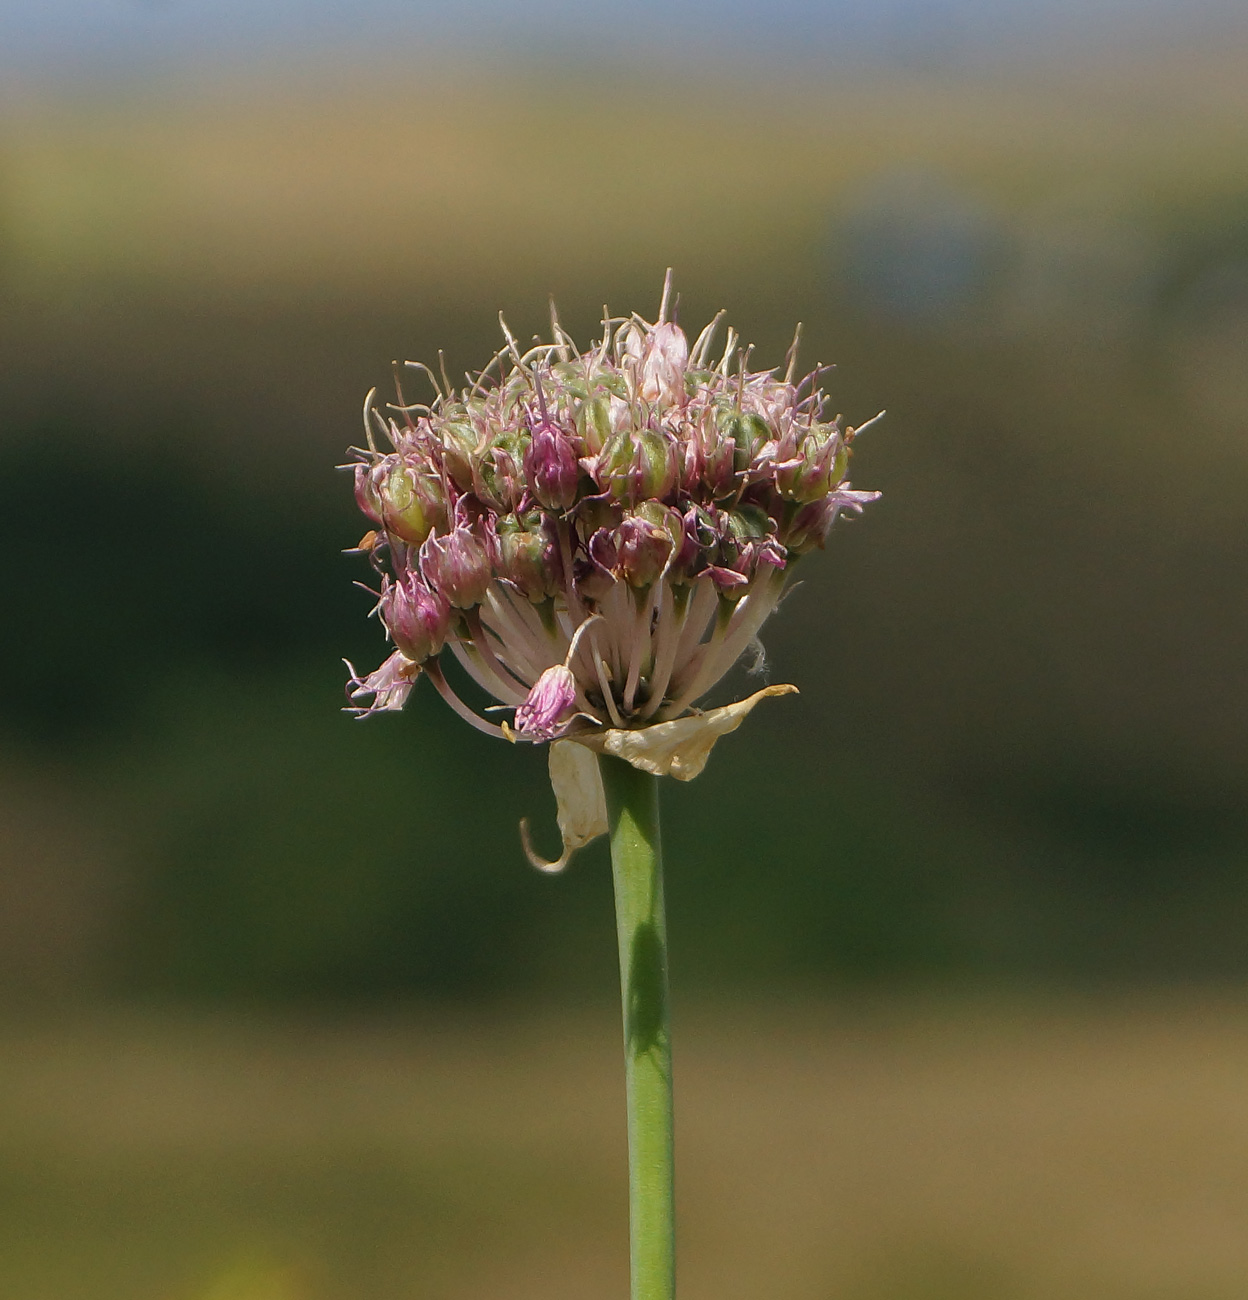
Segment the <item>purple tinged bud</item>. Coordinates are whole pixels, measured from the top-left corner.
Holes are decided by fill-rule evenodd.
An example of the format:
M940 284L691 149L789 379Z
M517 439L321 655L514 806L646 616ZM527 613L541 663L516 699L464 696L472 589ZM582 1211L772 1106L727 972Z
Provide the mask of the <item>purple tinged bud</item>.
M381 615L396 646L408 660L420 664L440 653L449 630L450 608L443 596L427 587L414 573L409 572L401 581L384 585L381 600Z
M550 423L542 422L537 425L523 459L524 471L528 486L535 500L548 510L566 512L575 504L580 475L580 467L576 446L568 435Z
M733 494L737 488L736 467L736 443L730 439L723 439L705 456L701 474L701 480L714 500L722 500Z
M589 539L587 549L591 562L596 568L614 576L618 564L619 550L615 530L602 527L594 532Z
M513 510L519 505L527 487L522 465L524 455L521 440L517 435L505 434L495 439L486 459L481 466L480 480L486 496L505 509Z
M470 424L460 421L452 421L442 425L440 432L443 450L443 460L447 473L460 491L466 492L474 489L474 466L477 461L477 449L479 440Z
M572 672L565 665L556 665L543 672L522 704L517 707L515 716L516 732L521 736L535 740L550 740L561 734L575 705L576 685Z
M480 604L486 594L492 575L491 565L485 547L468 527L457 527L444 537L430 535L420 550L420 566L425 579L455 608L468 609Z
M785 533L785 543L792 554L799 555L824 546L828 532L837 512L836 504L826 498L803 506L797 512Z
M728 596L735 599L744 593L740 589L748 584L749 578L744 574L734 569L723 566L714 565L707 568L704 573L709 576L721 594Z
M685 385L685 374L689 353L688 342L682 330L672 322L665 322L657 326L648 334L642 354L640 368L640 394L644 400L664 406L683 404L686 398Z
M839 431L832 429L827 437L812 433L804 439L798 464L786 464L778 468L775 477L776 488L782 497L804 504L815 502L827 496L844 473L847 461Z
M614 540L617 549L616 572L635 589L649 587L661 574L673 549L672 533L664 525L640 514L627 516L615 531Z
M371 466L360 463L354 466L354 486L356 501L361 511L374 523L379 524L383 523L381 502Z

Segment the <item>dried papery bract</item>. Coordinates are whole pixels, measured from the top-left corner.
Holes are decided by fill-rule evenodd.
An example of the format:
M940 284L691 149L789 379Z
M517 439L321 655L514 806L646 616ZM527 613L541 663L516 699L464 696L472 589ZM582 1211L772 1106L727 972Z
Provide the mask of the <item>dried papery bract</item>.
M785 372L751 371L733 330L720 357L711 360L712 324L693 344L669 314L670 274L658 321L606 317L603 338L580 350L552 317L554 337L523 352L504 325L505 345L470 385L455 393L442 381L429 405L366 409L367 448L356 450L356 497L377 533L369 554L382 575L376 611L397 651L379 671L350 679L353 707L362 715L399 708L422 670L459 713L472 716L437 667L445 649L499 705L516 711L512 725L477 718L481 730L517 741L569 740L640 764L648 742L640 735L612 751L611 733L637 733L681 719L715 739L710 714L700 725L695 707L752 644L785 591L798 558L821 546L838 515L858 512L879 494L852 489L846 476L856 430L826 417L818 371L794 382L795 343Z

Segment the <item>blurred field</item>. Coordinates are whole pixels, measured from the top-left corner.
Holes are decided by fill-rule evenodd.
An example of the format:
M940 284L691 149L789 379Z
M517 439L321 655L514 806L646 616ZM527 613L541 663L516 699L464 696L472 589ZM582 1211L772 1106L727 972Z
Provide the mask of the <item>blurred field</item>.
M725 747L693 791L670 791L671 899L686 982L1167 979L1248 974L1248 577L1248 371L1248 114L1238 45L963 77L934 72L815 75L809 66L381 63L170 81L8 88L0 116L0 675L0 975L13 994L160 990L207 996L365 996L610 983L602 864L561 882L534 880L515 854L515 820L549 808L539 758L481 744L428 699L362 728L341 717L342 654L368 665L383 651L350 557L361 526L337 463L358 434L361 398L396 358L448 356L452 372L480 364L493 348L499 307L521 336L545 326L548 291L579 338L592 336L601 303L652 311L665 265L674 264L687 324L725 307L766 363L778 361L801 318L808 362L836 361L832 399L851 421L890 411L856 455L854 481L886 492L877 510L842 531L767 632L771 674L804 690Z
M594 1012L531 1015L510 1009L311 1016L123 1014L5 1026L0 1060L0 1290L27 1300L394 1300L569 1300L626 1293L625 1163L616 1024L608 1006ZM1248 1063L1248 1012L1241 998L1190 992L1168 998L1051 1003L871 1001L677 1005L682 1295L689 1300L1088 1300L1234 1300L1248 1271L1248 1122L1242 1102Z

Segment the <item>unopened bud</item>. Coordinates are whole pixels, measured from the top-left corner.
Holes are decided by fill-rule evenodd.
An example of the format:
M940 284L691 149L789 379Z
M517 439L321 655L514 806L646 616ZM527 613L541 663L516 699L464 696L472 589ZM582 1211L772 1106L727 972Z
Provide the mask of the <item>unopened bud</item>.
M469 528L457 527L444 537L430 535L420 550L420 565L424 578L455 608L468 609L480 604L486 594L492 575L490 562L485 548Z
M720 441L706 456L702 469L701 480L714 499L721 500L731 495L737 488L736 471L736 443L729 439Z
M565 512L575 504L580 474L580 468L576 447L566 433L551 424L541 423L535 428L529 446L524 452L523 465L527 484L535 500L546 509Z
M536 515L531 527L521 518L511 515L499 521L496 537L497 563L499 576L511 582L526 598L535 603L555 594L562 585L561 565L558 546L543 530L540 515Z
M597 455L612 436L609 404L605 396L595 395L582 403L576 416L577 430L590 455Z
M526 483L522 465L524 450L520 437L512 432L496 437L480 467L480 482L486 496L503 509L512 510L520 503L526 489Z
M804 504L815 502L827 496L843 473L847 458L842 455L844 448L838 431L833 428L828 436L808 435L802 445L800 463L786 465L777 469L775 482L777 490L782 497Z
M440 428L443 451L443 459L447 473L460 491L471 491L474 486L474 465L477 458L478 437L469 423L460 421L449 421Z
M673 549L673 536L666 525L640 513L627 516L615 531L614 538L617 550L616 569L618 575L635 588L648 587L660 576Z
M734 412L723 421L722 428L723 435L733 443L735 467L737 471L744 471L749 468L758 454L771 436L766 422L760 415Z
M653 430L644 430L636 436L635 471L635 500L662 500L668 497L676 486L679 478L680 463L675 443L665 435Z
M791 553L799 555L824 546L827 534L836 514L836 505L826 498L803 506L798 510L788 528L784 532L784 542Z
M401 580L384 586L381 600L381 615L396 646L407 659L419 664L441 652L449 627L450 611L447 601L438 593L432 590L413 573L409 573Z
M354 466L354 487L357 504L363 513L373 522L378 524L382 524L382 507L372 466L361 463Z
M688 342L682 330L672 322L665 322L654 328L647 337L640 365L640 394L644 400L666 406L683 404L685 397L685 371L689 353Z
M385 476L379 478L377 491L381 508L382 522L388 531L402 540L414 545L422 544L433 530L445 526L447 521L446 508L439 483L429 475L413 470L396 457L377 467Z

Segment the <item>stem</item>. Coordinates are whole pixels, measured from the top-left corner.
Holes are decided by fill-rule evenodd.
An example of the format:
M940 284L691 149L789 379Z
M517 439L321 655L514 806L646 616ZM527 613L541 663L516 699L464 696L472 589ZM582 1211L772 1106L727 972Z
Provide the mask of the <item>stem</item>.
M631 1300L674 1300L675 1274L672 1083L667 948L659 822L658 779L614 757L599 758L609 819L620 964L625 1047L629 1160Z

